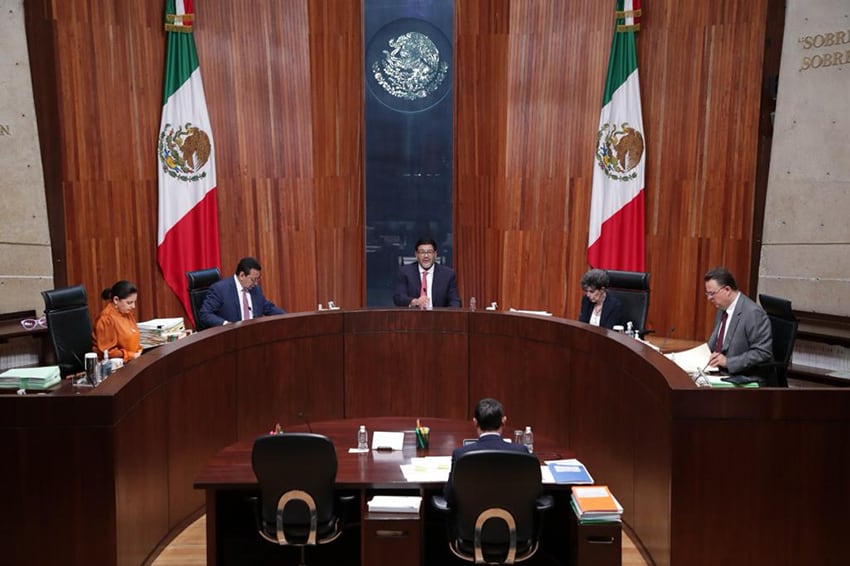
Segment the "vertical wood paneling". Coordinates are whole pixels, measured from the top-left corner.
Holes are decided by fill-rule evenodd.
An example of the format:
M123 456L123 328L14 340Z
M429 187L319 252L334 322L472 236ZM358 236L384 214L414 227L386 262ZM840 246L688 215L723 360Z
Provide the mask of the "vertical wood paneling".
M363 191L361 156L362 28L359 4L343 0L257 1L248 10L228 0L196 1L196 42L215 139L223 271L230 273L239 257L255 254L264 266L266 294L290 311L312 309L331 298L343 306L362 305ZM131 279L139 286L139 318L178 314L181 307L160 276L156 261L157 192L155 147L161 112L165 48L161 1L132 3L73 0L46 4L26 0L31 43L55 34L56 50L33 48L33 65L56 65L55 87L35 73L37 93L46 98L39 111L43 131L59 137L59 143L44 145L50 154L44 165L62 187L66 263L55 266L70 284L85 283L93 316L100 308L99 291L121 277ZM53 102L58 109L55 119L48 113ZM338 266L346 264L344 278Z
M595 134L610 45L613 3L595 2L506 1L498 3L458 0L457 163L459 280L463 293L507 307L544 308L556 314L575 318L580 302L579 278L587 268L585 253ZM726 264L746 287L751 243L761 60L764 30L764 1L685 4L659 0L647 5L638 44L647 149L647 257L653 290L648 324L666 334L675 326L677 337L703 337L708 331L713 316L702 296L702 274L713 265ZM501 14L501 28L488 27L486 13ZM480 77L497 76L500 88L487 88ZM480 139L488 139L487 154L482 159Z
M362 19L360 3L346 0L257 0L249 10L227 0L198 1L196 39L216 141L223 269L229 273L240 256L254 253L264 265L266 293L289 311L306 310L331 299L348 308L364 304L364 240L362 148ZM585 253L595 134L611 39L613 2L536 0L456 0L456 233L456 266L462 295L506 307L545 309L559 315L577 317L580 298L578 280L587 267ZM749 273L759 106L766 0L693 3L656 0L646 6L638 44L647 146L647 256L653 290L648 324L663 333L676 326L677 337L703 337L713 318L701 294L702 274L712 265L727 264L745 286ZM155 143L159 123L165 43L161 2L124 3L77 0L48 3L25 1L48 194L61 186L64 215L65 264L56 266L70 284L85 283L95 312L97 291L119 278L133 279L140 288L140 318L179 313L178 303L163 282L155 261L157 199ZM38 71L55 67L55 76Z

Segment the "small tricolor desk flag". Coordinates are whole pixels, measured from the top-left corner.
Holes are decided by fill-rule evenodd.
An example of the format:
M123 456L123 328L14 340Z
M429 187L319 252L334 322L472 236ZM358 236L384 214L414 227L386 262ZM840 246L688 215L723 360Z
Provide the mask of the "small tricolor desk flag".
M645 153L636 50L634 32L639 28L640 0L616 0L616 18L596 144L589 226L588 263L595 268L635 271L645 271L645 193L644 187Z
M211 267L220 267L220 255L214 145L193 34L194 15L193 0L166 0L165 28L168 33L162 117L157 146L159 193L157 258L165 280L181 302L191 320L192 314L187 289L186 272Z

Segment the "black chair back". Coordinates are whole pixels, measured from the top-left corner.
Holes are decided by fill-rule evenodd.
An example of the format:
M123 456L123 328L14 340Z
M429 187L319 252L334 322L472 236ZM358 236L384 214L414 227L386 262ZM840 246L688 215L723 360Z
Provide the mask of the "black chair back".
M649 281L650 273L612 270L606 270L610 280L607 293L617 298L622 304L623 321L631 321L635 329L639 331L642 337L645 332L650 293Z
M337 513L335 507L335 483L337 468L337 458L333 443L326 436L309 433L284 433L282 434L261 436L255 440L252 453L252 466L259 483L261 492L261 512L262 530L271 538L278 538L278 504L288 494L299 492L307 493L315 503L316 515L316 542L338 531ZM282 513L281 522L286 544L306 544L310 535L311 518L308 506L297 498L293 500L286 499Z
M537 499L542 491L540 464L535 456L521 452L489 450L467 452L454 462L453 481L455 502L452 511L453 537L459 551L474 557L476 526L481 514L494 509L507 511L515 522L517 560L530 556L529 549L536 549L538 520ZM504 520L493 518L482 524L480 533L481 551L485 560L500 563L507 557L510 543L508 526Z
M188 281L188 293L192 311L193 323L196 330L201 330L205 328L200 321L200 310L206 297L209 286L221 279L220 270L216 267L195 271L186 272L186 276Z
M42 291L42 295L45 305L45 315L57 362L60 368L60 372L63 377L72 374L84 371L84 357L86 353L92 352L92 327L85 289L81 284L73 287Z
M764 294L759 294L759 301L770 319L772 334L772 344L774 364L771 371L766 373L767 385L778 387L787 387L787 373L794 347L798 326L798 322L792 310L792 302L786 299Z

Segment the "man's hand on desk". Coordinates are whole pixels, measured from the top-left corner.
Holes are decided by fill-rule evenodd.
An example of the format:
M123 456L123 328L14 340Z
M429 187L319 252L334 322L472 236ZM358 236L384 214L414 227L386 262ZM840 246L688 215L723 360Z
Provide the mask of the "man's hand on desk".
M727 359L725 355L719 352L716 352L711 354L709 358L709 367L726 367L727 363Z

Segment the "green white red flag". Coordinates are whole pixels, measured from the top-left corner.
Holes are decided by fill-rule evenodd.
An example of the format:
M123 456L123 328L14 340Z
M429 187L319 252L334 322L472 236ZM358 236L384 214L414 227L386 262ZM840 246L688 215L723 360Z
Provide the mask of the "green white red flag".
M589 224L588 263L595 268L645 272L645 188L644 184L645 152L638 71L634 32L638 29L641 12L640 0L616 0L615 25L597 137Z
M180 300L188 316L193 319L187 289L186 272L211 267L220 267L220 255L214 145L193 35L194 13L194 0L166 0L165 28L168 35L162 116L157 148L159 195L157 258L165 280Z

